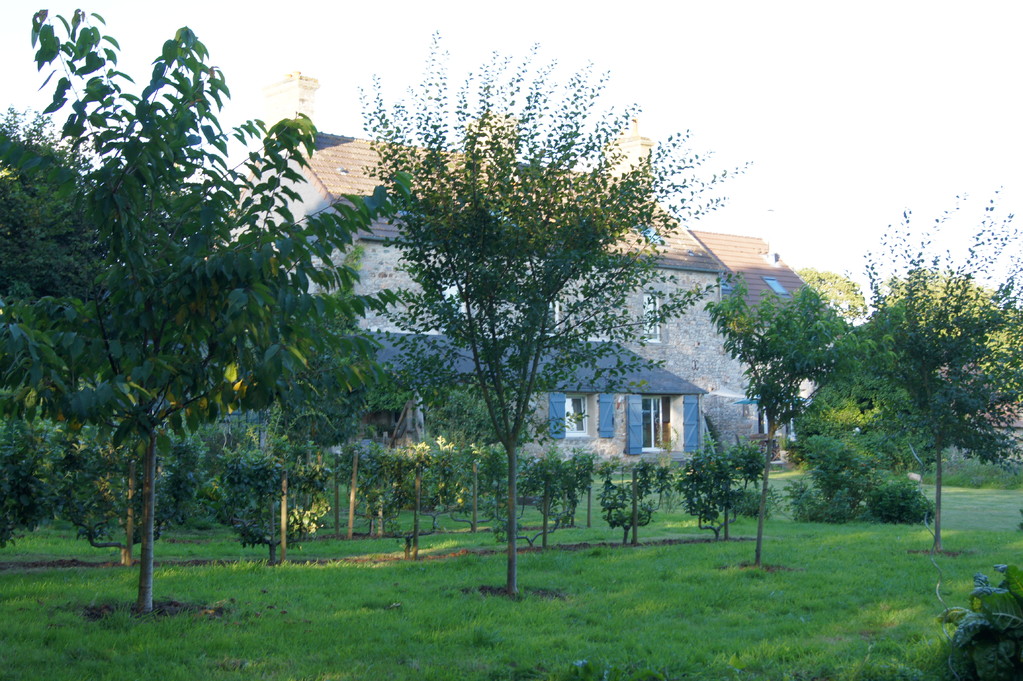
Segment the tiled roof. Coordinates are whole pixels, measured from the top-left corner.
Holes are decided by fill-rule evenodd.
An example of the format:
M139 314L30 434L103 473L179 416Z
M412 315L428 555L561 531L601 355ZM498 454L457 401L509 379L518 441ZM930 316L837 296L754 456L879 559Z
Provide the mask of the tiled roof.
M788 295L805 285L798 275L775 254L771 253L767 243L761 238L700 231L691 231L692 235L720 260L727 272L742 276L748 289L748 300L755 305L766 292L772 292L771 281L776 282Z
M378 183L372 176L378 158L369 141L345 136L317 133L316 150L310 161L311 180L320 190L328 200L335 201L346 195L370 195ZM662 262L666 267L713 272L721 272L722 266L690 232L683 228L668 235L661 247ZM399 230L393 225L379 221L373 224L373 235L362 234L362 238L396 238Z

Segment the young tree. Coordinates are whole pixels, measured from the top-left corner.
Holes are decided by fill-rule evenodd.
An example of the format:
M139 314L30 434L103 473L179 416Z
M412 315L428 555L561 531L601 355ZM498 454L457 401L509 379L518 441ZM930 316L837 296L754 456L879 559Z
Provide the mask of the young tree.
M394 241L417 288L404 292L394 320L403 330L421 334L442 332L447 340L439 345L407 339L408 355L442 356L428 379L435 385L472 384L485 402L494 433L507 453L508 482L507 509L515 509L518 448L529 430L535 395L570 381L578 367L595 367L598 359L617 355L618 343L637 341L647 324L659 323L680 313L704 293L680 286L658 268L658 252L680 223L660 205L673 204L680 220L717 206L717 200L701 201L708 184L693 173L701 158L686 151L686 137L675 137L649 154L627 159L617 142L630 117L600 114L595 108L605 80L586 68L561 85L553 81L553 65L534 68L533 55L519 63L497 57L458 88L450 87L443 56L435 45L422 86L405 102L387 107L379 88L366 116L381 159L376 173L383 182L404 171L414 178L410 194L400 202L401 237ZM507 592L517 594L516 517L508 512ZM629 305L629 297L651 287L663 293L659 306L644 312ZM468 357L464 372L451 358Z
M845 319L851 323L863 319L867 311L866 301L858 283L846 276L827 271L822 271L812 268L802 268L796 272L806 284L812 288Z
M215 419L228 410L260 408L269 403L289 377L305 369L305 355L318 345L338 344L352 353L369 345L332 334L320 320L342 314L357 315L373 302L367 299L333 299L317 292L345 287L356 274L350 268L324 267L334 250L350 246L352 232L369 224L384 201L377 195L301 221L293 218L287 205L298 196L289 186L303 180L298 168L312 151L315 130L308 118L281 121L265 132L261 123L248 122L233 132L238 141L262 140L237 170L227 163L228 139L216 117L228 90L222 72L207 64L208 50L187 27L165 42L148 82L138 95L125 90L130 79L116 69L117 41L101 33L102 18L80 12L51 21L43 10L33 19L32 36L38 68L53 67L58 78L52 103L44 113L59 111L71 98L71 107L60 134L74 148L88 147L96 159L78 199L108 250L94 296L0 305L0 385L3 411L105 426L117 442L141 443L144 513L137 611L152 610L153 530L157 447L168 449L167 430L181 431ZM66 169L15 140L1 140L0 159L23 172L46 172L56 182L70 178ZM352 384L361 379L350 367L337 367ZM80 185L66 184L70 196Z
M724 348L736 359L742 362L747 380L746 395L757 402L767 419L767 444L764 459L754 565L761 566L763 531L767 508L770 466L778 428L799 415L805 409L804 386L810 382L820 384L839 363L845 353L840 343L847 325L813 288L803 287L786 300L768 293L754 306L747 299L745 283L739 281L731 294L707 307L711 317L724 339Z
M948 252L935 254L930 247L932 232L915 245L910 234L910 213L906 213L901 228L886 239L887 252L872 261L869 270L874 311L869 322L880 349L878 366L881 374L907 395L896 421L930 446L935 467L934 551L942 551L941 520L942 454L949 447L960 447L967 455L988 461L1003 459L1017 448L1009 427L1018 416L1023 395L1023 315L1017 286L1019 237L1010 217L999 218L993 200L985 209L981 224L963 258L958 260ZM934 224L934 231L952 223L959 209L944 213ZM1000 269L1001 258L1010 257L1009 269Z

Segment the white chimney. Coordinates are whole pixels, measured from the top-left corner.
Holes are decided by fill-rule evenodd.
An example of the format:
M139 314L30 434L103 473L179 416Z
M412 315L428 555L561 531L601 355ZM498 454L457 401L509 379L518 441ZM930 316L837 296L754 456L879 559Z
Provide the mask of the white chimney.
M314 93L320 86L317 79L306 76L297 71L288 74L280 81L264 88L266 116L265 122L268 127L285 118L292 118L301 113L313 119L314 107Z
M650 157L654 144L650 138L641 136L638 130L638 119L632 118L632 130L628 134L623 131L614 146L617 153L621 155L618 166L619 172L624 173Z

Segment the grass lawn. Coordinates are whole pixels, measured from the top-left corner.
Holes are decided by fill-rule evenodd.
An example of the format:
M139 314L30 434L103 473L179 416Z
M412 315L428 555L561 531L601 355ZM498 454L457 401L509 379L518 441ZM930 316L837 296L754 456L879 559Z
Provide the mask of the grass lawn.
M943 609L935 591L949 604L964 604L975 572L1023 559L1023 534L1016 529L1023 500L1018 492L946 489L945 547L955 555L929 556L930 534L926 528L859 524L836 526L795 523L781 516L768 520L764 559L774 570L751 570L739 566L753 557L752 541L655 544L660 539L706 538L684 513L660 513L640 535L649 545L631 549L601 544L621 541L595 514L593 529L559 530L554 541L590 546L525 553L520 558L520 583L525 595L517 601L481 593L479 587L503 584L504 556L473 551L498 548L489 534L442 533L422 539L424 561L364 560L402 555L403 541L394 539L344 541L321 539L288 549L292 560L334 559L330 562L266 566L260 549L243 549L225 532L171 532L157 544L156 599L204 605L206 609L171 616L131 617L126 606L134 599L136 568L13 568L9 562L75 557L90 561L114 560L114 553L92 550L58 527L36 532L0 552L0 679L295 679L556 679L580 659L632 669L650 667L673 679L783 679L796 680L941 679L945 663L943 634L934 617ZM208 558L237 562L214 566L173 563ZM732 534L748 538L755 532L755 522L746 520Z

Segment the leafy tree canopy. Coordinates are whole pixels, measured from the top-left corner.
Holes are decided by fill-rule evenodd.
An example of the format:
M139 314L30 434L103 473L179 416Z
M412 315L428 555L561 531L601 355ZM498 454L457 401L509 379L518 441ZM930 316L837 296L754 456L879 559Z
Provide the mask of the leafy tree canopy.
M103 18L78 11L69 19L38 12L33 19L32 36L38 69L52 69L56 83L49 113L71 106L59 134L73 153L87 148L96 159L80 185L66 166L20 140L0 139L0 160L18 172L40 174L75 198L107 250L95 297L47 299L0 306L0 390L0 405L7 414L44 415L73 423L94 423L111 429L116 441L132 439L145 443L146 534L143 541L138 609L152 608L152 538L156 445L168 446L165 430L191 428L231 410L265 407L307 364L306 357L319 346L366 352L369 341L333 333L324 320L360 314L377 299L325 296L324 291L349 288L356 272L349 267L325 267L334 251L349 247L353 232L368 225L385 204L382 193L364 200L356 198L311 218L296 219L289 210L305 159L313 152L315 129L307 117L282 121L266 130L260 122L247 122L228 135L216 117L229 90L222 72L208 64L209 51L186 26L164 43L142 92L132 93L130 77L117 70L117 40L102 34ZM227 161L230 138L259 144L236 169ZM345 381L355 386L365 377L356 364L335 367Z
M380 157L377 175L384 182L404 171L412 177L411 192L400 200L402 235L395 243L417 288L404 292L393 320L404 330L420 334L441 332L449 339L441 354L464 353L471 369L460 373L451 360L438 363L420 374L432 383L471 382L484 400L497 437L509 455L509 505L514 507L515 452L534 412L533 396L571 381L577 368L616 354L616 343L639 340L645 327L678 315L704 293L680 284L658 267L658 255L682 220L693 218L719 204L707 192L719 178L703 178L694 171L703 159L689 151L686 136L673 137L648 153L640 147L629 157L619 138L634 112L613 116L596 108L606 79L587 68L557 83L554 64L536 66L536 52L520 62L498 56L459 86L450 83L445 56L435 43L421 86L406 101L388 106L379 86L366 114ZM661 301L645 310L636 299L644 290L656 291ZM410 355L437 355L436 345L419 344ZM509 591L514 592L514 569L510 568Z
M748 302L745 285L740 279L732 293L718 302L708 304L708 311L718 330L723 335L725 350L742 363L747 381L747 396L756 400L768 420L767 447L761 493L755 563L761 566L763 527L767 511L768 481L774 441L778 428L799 415L807 407L804 392L811 384L821 384L848 356L848 326L814 289L808 286L799 288L789 300L766 294L755 307Z
M61 183L31 172L22 172L0 161L0 297L86 296L94 278L99 271L103 253L95 225L86 218L80 204L61 190ZM0 120L0 143L16 144L68 170L67 181L81 187L90 168L85 154L74 152L55 135L49 118L40 114L32 116L10 109Z
M953 445L982 460L993 461L1010 456L1017 446L1008 427L1019 416L1023 392L1023 311L1018 283L1021 264L1017 260L1004 269L1004 255L1019 253L1019 233L1010 216L999 216L993 199L985 208L970 244L958 259L950 252L934 252L931 244L935 234L959 217L959 208L942 214L917 243L911 232L911 213L905 213L903 223L886 238L883 253L875 256L870 266L873 311L869 323L882 351L875 356L883 376L906 393L905 406L895 422L929 443L936 470L935 550L941 550L941 460L944 449Z
M832 272L817 270L813 268L804 268L797 271L798 275L806 284L812 288L847 321L854 322L863 318L867 311L866 301L859 285L849 277Z

